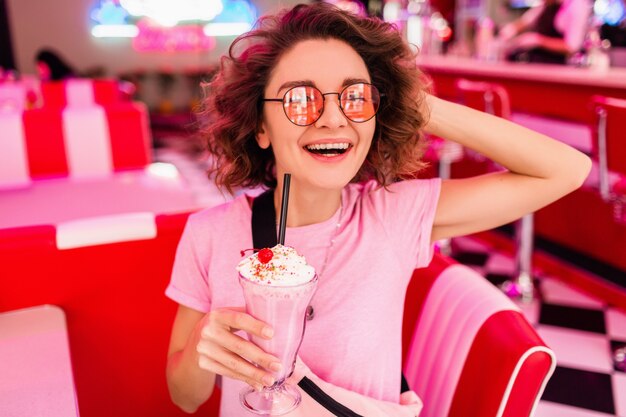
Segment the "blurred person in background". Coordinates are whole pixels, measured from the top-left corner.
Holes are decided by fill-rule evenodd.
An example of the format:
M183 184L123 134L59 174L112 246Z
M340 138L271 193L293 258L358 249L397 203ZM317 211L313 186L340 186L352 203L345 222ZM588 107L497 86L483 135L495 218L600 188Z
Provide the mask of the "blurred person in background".
M515 61L542 63L565 64L570 55L577 52L581 49L587 31L592 8L592 0L546 0L542 3L529 9L518 19L503 26L499 33L499 38L504 45L504 51L508 60Z
M73 67L69 64L56 52L50 49L40 49L36 55L35 59L37 67L37 71L40 79L43 81L56 81L76 77L77 73Z

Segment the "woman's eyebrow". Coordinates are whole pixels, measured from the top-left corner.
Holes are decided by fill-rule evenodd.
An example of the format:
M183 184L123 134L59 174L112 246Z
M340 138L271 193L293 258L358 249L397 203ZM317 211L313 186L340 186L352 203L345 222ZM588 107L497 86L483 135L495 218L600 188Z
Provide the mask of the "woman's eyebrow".
M309 80L295 80L293 81L289 81L284 83L280 85L276 92L278 94L282 90L292 88L298 86L311 86L316 87L315 81ZM363 78L347 78L343 80L341 87L345 87L357 83L372 83L368 80Z
M347 78L343 80L342 87L346 87L346 86L358 83L364 83L369 84L372 82L368 80L363 78Z
M298 86L311 86L315 87L315 83L311 80L297 80L293 81L289 81L282 84L277 90L277 95L281 90L286 89L287 89Z

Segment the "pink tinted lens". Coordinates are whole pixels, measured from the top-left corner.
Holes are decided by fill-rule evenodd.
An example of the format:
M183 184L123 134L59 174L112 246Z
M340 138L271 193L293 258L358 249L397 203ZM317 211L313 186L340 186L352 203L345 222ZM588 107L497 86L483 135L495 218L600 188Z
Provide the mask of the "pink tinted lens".
M320 91L313 87L307 86L299 86L288 90L284 97L283 102L285 113L291 122L297 125L304 126L312 124L318 119L322 112L323 108L323 97Z
M376 113L378 109L380 101L380 96L378 90L373 85L362 83L356 83L348 86L342 91L340 99L342 109L347 118L355 122L364 122L372 118Z

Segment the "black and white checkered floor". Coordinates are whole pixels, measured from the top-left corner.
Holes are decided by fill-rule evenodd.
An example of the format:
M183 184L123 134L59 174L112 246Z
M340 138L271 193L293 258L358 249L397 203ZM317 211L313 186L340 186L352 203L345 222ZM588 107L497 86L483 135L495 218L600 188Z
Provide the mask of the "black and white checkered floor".
M536 411L535 417L604 417L611 416L626 417L626 373L615 368L614 350L626 345L626 313L609 306L605 303L565 284L559 277L542 276L540 272L535 277L538 287L538 296L528 304L518 303L543 340L555 351L558 366L545 391ZM488 245L471 238L458 238L453 241L453 255L457 260L474 268L497 285L509 277L514 269L514 260L504 254L492 251Z

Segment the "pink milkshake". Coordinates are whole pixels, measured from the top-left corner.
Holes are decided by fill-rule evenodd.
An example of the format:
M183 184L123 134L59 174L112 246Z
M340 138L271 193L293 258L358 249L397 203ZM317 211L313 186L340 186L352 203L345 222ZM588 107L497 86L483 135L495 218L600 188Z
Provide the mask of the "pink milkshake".
M297 353L304 335L306 311L317 286L317 276L314 269L292 248L280 244L271 249L264 249L240 262L237 268L242 286L248 314L272 326L274 330L274 337L269 340L250 335L250 340L266 352L278 357L282 365L282 371L274 374L276 381L274 385L259 393L249 389L242 393L242 402L247 409L256 413L278 415L286 413L296 407L300 400L299 392L294 387L286 386L284 382L293 372Z

